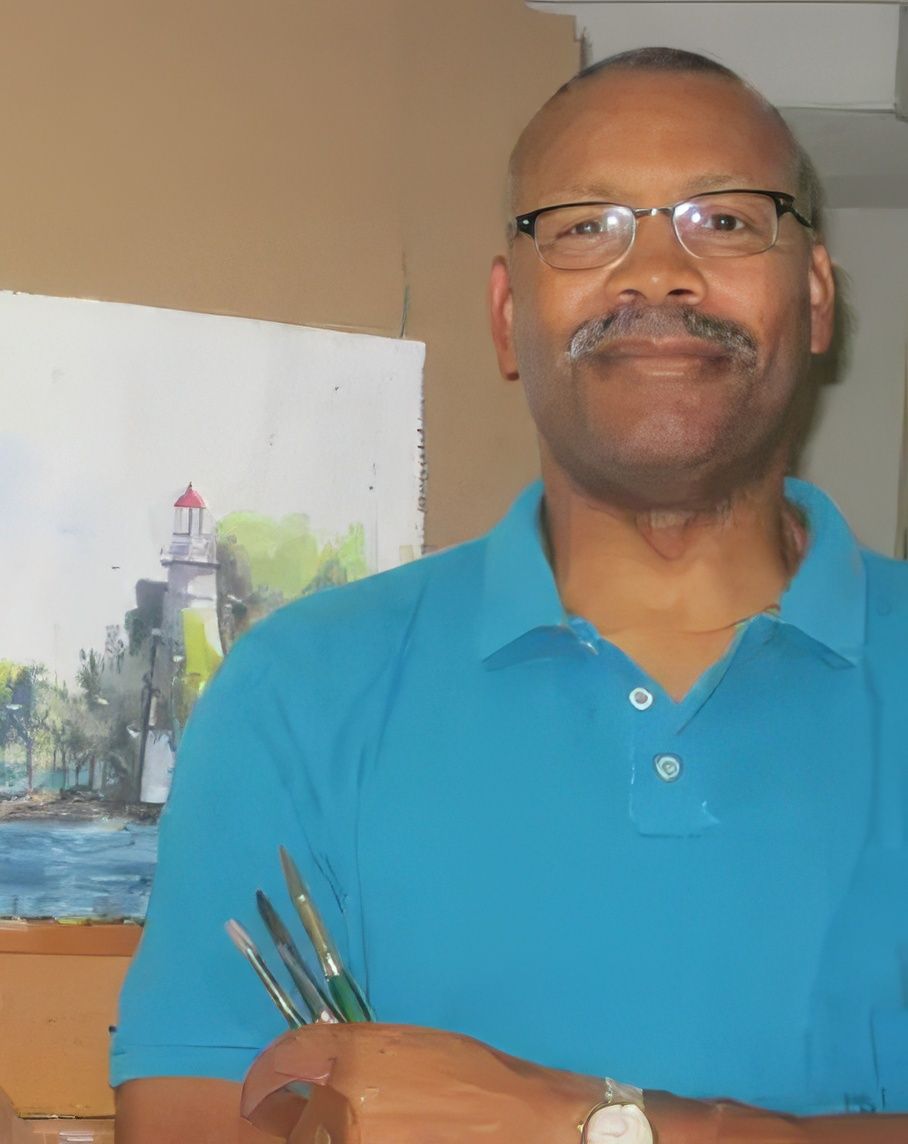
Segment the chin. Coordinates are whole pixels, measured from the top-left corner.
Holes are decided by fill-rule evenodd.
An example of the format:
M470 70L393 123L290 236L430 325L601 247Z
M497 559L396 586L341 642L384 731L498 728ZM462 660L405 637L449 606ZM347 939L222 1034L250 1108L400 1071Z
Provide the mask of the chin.
M552 458L574 487L601 502L636 511L651 509L698 511L726 502L740 489L751 485L778 467L778 460L792 436L791 410L783 403L739 403L733 407L726 401L707 407L702 401L696 408L686 407L639 409L588 407L584 411L559 409L541 434Z
M582 461L575 457L562 467L575 487L595 500L631 511L641 512L650 510L697 512L714 510L717 505L727 503L738 491L755 483L773 468L774 450L761 450L757 453L729 458L707 453L652 452L648 454Z

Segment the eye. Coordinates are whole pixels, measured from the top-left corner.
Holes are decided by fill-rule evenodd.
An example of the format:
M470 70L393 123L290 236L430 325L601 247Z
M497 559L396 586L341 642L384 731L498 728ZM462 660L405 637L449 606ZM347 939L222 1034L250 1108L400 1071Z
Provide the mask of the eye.
M590 202L554 208L540 213L535 232L537 248L544 259L550 261L553 256L562 268L589 265L581 260L600 257L604 251L608 254L627 244L633 232L633 216L629 209L614 204Z
M752 233L762 233L772 225L772 205L770 200L747 194L733 195L695 200L679 207L679 214L682 224L691 230L716 237L735 236L739 238Z
M691 224L701 229L714 231L720 233L730 233L748 228L750 225L747 219L724 208L707 208L697 207L691 213L689 217Z
M607 218L601 215L597 215L580 219L573 222L559 231L558 237L596 237L610 230Z
M709 218L709 224L711 228L720 231L732 231L743 228L746 224L743 220L727 213L716 213Z

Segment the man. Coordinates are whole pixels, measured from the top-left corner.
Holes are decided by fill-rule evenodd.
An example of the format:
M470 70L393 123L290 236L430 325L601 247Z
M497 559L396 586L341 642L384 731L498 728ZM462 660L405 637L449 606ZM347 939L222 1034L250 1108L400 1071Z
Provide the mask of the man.
M562 88L529 124L512 155L510 250L491 269L491 321L502 375L523 383L539 435L544 491L531 487L488 538L284 610L244 637L192 718L162 830L161 862L142 947L124 994L114 1057L122 1141L231 1139L242 1076L282 1023L221 931L232 915L254 930L255 887L282 903L277 844L294 852L381 1021L447 1031L314 1028L300 1035L301 1075L335 1085L366 1143L487 1139L570 1142L602 1094L602 1076L700 1099L722 1096L799 1114L907 1110L905 773L908 583L903 566L859 549L837 511L817 489L783 480L802 417L806 365L831 339L834 276L818 228L811 170L776 112L731 73L695 55L654 49L612 59ZM647 1098L662 1144L704 1137L716 1108ZM387 1035L400 1065L369 1086ZM355 1139L326 1121L299 1139ZM756 1139L789 1139L775 1120ZM531 1064L506 1065L482 1042Z

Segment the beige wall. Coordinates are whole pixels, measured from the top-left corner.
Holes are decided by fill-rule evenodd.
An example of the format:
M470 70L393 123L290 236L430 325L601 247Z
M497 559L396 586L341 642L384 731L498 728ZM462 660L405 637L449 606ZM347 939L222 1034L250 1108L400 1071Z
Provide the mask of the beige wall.
M435 0L407 5L400 43L407 63L402 70L405 135L403 209L406 277L411 289L409 334L427 341L426 424L429 488L427 540L439 546L467 538L492 524L522 485L537 473L536 441L519 387L499 381L488 333L485 286L492 255L502 249L504 209L503 174L510 149L527 118L579 65L579 44L574 42L572 19L527 12L521 0Z
M426 432L429 469L427 541L439 547L467 537L490 524L536 467L533 435L518 392L498 382L486 330L485 286L488 263L501 244L501 173L515 135L532 111L579 63L571 18L528 12L521 0L137 0L125 4L110 0L0 0L0 141L2 145L0 289L124 301L398 335L406 290L410 298L406 335L427 341Z
M876 210L864 208L828 211L827 229L830 251L843 272L843 288L852 323L845 367L839 379L822 393L816 424L803 458L802 474L827 490L838 503L862 542L887 554L903 554L898 526L908 343L908 210Z
M426 432L429 471L427 541L442 547L488 526L535 467L534 439L517 390L498 381L486 331L485 282L489 260L500 244L502 173L509 147L526 117L579 63L571 19L529 12L518 0L28 0L0 0L0 220L0 289L114 300L398 335L406 286L410 304L405 335L427 341ZM102 1048L125 960L120 955L81 961L71 950L65 956L10 952L0 984L0 1040L11 1052L0 1060L0 1084L21 1109L84 1114L110 1112Z

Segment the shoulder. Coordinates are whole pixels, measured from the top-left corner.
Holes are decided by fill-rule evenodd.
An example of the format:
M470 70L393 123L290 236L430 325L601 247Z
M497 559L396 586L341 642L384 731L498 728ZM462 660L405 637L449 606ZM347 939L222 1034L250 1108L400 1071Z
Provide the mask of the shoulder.
M288 768L298 773L300 759L308 758L308 774L330 767L343 752L339 744L344 737L367 737L380 725L394 699L403 659L416 668L411 677L424 682L439 657L445 629L463 630L475 610L476 588L481 583L482 541L476 541L342 587L327 589L284 606L259 622L236 643L194 707L181 748L183 758L192 753L238 759L244 767L264 750L270 760L289 759Z
M862 547L860 551L868 576L868 583L874 590L885 594L894 602L899 601L903 606L908 607L908 561L888 557L874 550Z
M483 571L484 537L344 586L324 590L281 607L245 634L231 651L221 672L242 670L245 676L262 674L284 677L343 669L346 679L383 664L396 654L415 627L443 630L471 624L477 612Z
M860 551L866 573L867 585L868 610L895 619L908 617L908 562L890 557L863 547Z
M896 675L902 683L908 668L908 562L895 559L867 549L860 549L866 576L866 646L871 658L896 669Z

